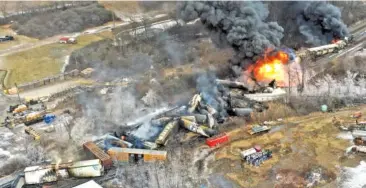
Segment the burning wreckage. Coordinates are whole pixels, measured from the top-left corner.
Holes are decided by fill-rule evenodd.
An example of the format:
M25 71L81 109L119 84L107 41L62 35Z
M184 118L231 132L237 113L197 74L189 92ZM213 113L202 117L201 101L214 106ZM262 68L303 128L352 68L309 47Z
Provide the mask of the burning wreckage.
M262 102L250 99L245 95L254 95L253 93L259 91L265 92L278 90L275 85L274 81L265 87L259 87L256 90L250 89L244 83L217 79L213 77L205 80L211 88L209 93L206 86L200 88L187 105L179 106L156 113L147 115L147 118L143 117L140 122L129 123L125 126L117 125L118 129L113 132L84 143L83 148L89 160L61 163L46 165L38 165L25 168L15 179L13 178L10 184L17 184L19 177L26 186L32 185L51 184L57 181L62 181L71 177L78 178L92 178L101 177L105 178L115 163L165 161L167 158L167 151L161 150L167 145L174 134L176 134L180 127L207 138L206 143L210 147L214 147L218 145L229 141L229 136L218 131L219 125L227 121L229 116L241 116L250 119L253 112L261 112L267 109L267 105ZM148 139L144 139L136 136L135 131L146 123L150 126L159 130L154 136ZM35 140L39 140L40 136L33 127L25 126L25 132L33 136ZM263 161L261 157L258 161Z

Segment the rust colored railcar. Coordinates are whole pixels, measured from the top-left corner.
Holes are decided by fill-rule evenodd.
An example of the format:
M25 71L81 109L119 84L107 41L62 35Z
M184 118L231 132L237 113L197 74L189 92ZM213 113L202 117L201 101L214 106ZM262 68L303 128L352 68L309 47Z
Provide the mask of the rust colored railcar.
M93 156L101 161L104 168L106 169L110 169L112 167L113 163L112 158L107 154L100 148L94 143L90 141L83 144L84 149L90 152Z
M165 151L150 150L142 149L122 148L112 147L107 151L110 156L116 160L122 162L137 161L142 160L145 162L162 161L166 160L167 156L167 152Z

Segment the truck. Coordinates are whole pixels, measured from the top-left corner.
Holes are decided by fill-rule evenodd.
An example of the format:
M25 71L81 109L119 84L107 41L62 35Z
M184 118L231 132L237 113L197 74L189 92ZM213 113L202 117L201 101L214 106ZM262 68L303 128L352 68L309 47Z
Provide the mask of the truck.
M59 39L59 43L62 44L76 44L77 42L76 38L74 37L63 37Z
M272 158L272 151L266 149L264 150L263 151L254 153L246 157L245 159L247 163L252 165L254 166L258 166L264 162L264 161L269 159Z
M14 39L14 37L12 36L7 35L5 36L0 36L0 42L9 41L15 40Z

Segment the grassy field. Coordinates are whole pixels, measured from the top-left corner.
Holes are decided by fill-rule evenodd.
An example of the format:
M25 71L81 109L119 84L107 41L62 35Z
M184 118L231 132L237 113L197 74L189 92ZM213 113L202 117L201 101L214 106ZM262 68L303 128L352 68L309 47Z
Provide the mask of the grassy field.
M14 31L8 27L10 27L10 25L4 25L0 27L0 36L9 35L10 35L14 36L15 40L13 41L8 41L0 43L0 50L5 50L12 47L18 46L24 44L33 43L38 41L38 39L36 39L21 35L15 35Z
M8 87L10 87L17 83L19 84L32 81L56 74L60 73L60 70L65 60L65 57L71 53L72 51L83 47L93 42L98 41L111 36L110 31L106 31L98 34L84 35L77 37L78 43L73 45L55 43L34 48L29 50L16 53L7 56L3 58L4 67L9 70L11 70L8 80L5 84Z
M120 2L115 2L103 1L99 1L99 3L103 5L106 9L108 9L112 11L119 11L127 13L138 13L142 11L138 1L134 1Z
M359 154L352 157L344 157L345 149L351 145L350 141L337 138L337 136L340 132L332 123L332 118L336 117L347 122L354 120L349 116L357 111L366 112L366 106L359 107L346 108L334 113L325 113L317 112L304 116L284 118L284 121L276 125L272 126L272 131L266 134L250 136L247 132L247 127L238 128L228 132L231 142L219 148L213 153L215 160L208 165L210 169L216 172L226 172L227 177L243 187L305 187L305 174L318 167L322 168L323 177L328 179L320 182L321 185L330 185L335 181L339 171L338 166L354 166L358 164L361 159ZM244 163L240 156L240 152L257 144L273 151L273 158L265 162L259 167L253 167ZM284 178L277 180L272 179L279 174ZM285 181L289 178L295 178L291 181ZM269 107L278 108L277 104Z

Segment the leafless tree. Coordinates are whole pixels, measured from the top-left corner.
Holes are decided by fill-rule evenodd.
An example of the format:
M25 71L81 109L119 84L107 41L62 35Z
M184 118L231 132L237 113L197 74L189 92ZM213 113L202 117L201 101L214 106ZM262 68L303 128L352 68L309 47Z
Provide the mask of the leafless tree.
M145 17L143 17L142 20L143 31L144 31L146 39L148 38L148 31L150 27L151 24L149 23L149 19Z
M8 14L7 11L8 5L7 7L8 3L7 1L1 1L0 4L0 11L2 14L4 18L6 18Z
M25 2L19 1L16 2L16 7L15 8L17 13L21 14L22 16L24 12L23 13L25 5Z

